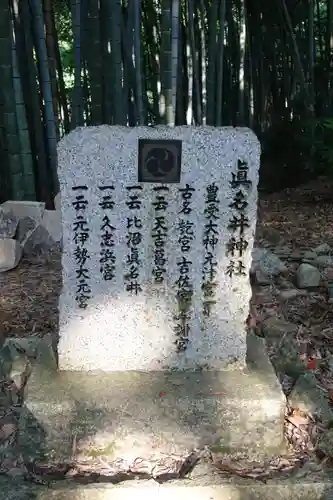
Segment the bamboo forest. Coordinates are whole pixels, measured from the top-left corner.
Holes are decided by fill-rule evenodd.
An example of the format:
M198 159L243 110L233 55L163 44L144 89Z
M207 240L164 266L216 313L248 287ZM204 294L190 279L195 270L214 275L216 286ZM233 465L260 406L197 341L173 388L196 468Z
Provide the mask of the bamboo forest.
M332 138L333 128L332 109L333 87L333 0L20 0L0 0L0 151L1 167L0 200L41 200L52 209L54 195L58 192L56 143L72 129L80 126L104 124L134 126L141 124L247 126L257 134L262 144L262 180L269 178L273 170L288 179L329 168L333 160Z

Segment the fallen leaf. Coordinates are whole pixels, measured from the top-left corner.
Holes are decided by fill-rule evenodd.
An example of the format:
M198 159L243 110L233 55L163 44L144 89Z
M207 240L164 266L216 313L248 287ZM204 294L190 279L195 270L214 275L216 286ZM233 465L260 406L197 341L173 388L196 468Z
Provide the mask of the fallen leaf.
M248 319L247 324L250 329L255 329L257 325L257 321L255 316L251 314L252 315L249 315Z
M0 440L6 440L15 432L17 428L15 424L13 423L6 423L1 427L0 434Z
M215 467L222 471L237 475L237 476L245 478L249 478L257 480L266 483L266 480L269 475L268 471L260 468L256 469L257 468L251 469L245 469L237 466L228 461L229 462L222 460L214 461Z
M312 370L316 368L316 360L314 359L308 359L307 364L307 368L308 370Z
M287 418L288 421L297 427L301 425L308 425L309 421L308 422L308 418L304 417L299 414L295 414L288 417Z

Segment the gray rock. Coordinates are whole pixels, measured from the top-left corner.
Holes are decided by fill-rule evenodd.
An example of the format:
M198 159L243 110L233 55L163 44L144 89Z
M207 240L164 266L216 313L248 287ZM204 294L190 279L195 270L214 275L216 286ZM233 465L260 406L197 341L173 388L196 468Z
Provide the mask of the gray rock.
M61 203L60 192L55 196L54 201L55 210L60 211L61 209Z
M316 266L321 267L333 266L333 257L326 255L319 255L315 260L315 264Z
M285 290L281 290L279 293L280 298L283 300L290 300L299 296L303 296L307 294L306 290L291 289L287 289Z
M315 376L312 372L305 372L298 379L288 398L292 407L297 407L302 412L309 413L315 413L320 415L324 422L329 422L332 420L333 416L328 397L321 389L317 387L318 382Z
M281 290L289 290L294 288L294 284L292 283L282 275L276 278L278 279L275 280L275 284L278 289Z
M333 358L329 358L326 362L330 371L333 373Z
M323 243L315 248L314 251L317 255L329 255L332 251L331 247L326 243Z
M45 208L45 202L27 201L10 201L12 200L4 202L1 206L2 210L6 212L11 212L19 219L26 217L30 217L39 222L41 221Z
M270 243L276 246L281 244L283 238L282 237L281 233L277 230L271 227L265 227L265 226L261 228L262 237Z
M297 271L296 276L297 284L299 288L307 288L318 287L320 283L321 279L321 274L317 268L311 265L306 263L302 263L299 267Z
M290 255L289 260L299 262L297 261L302 261L303 257L303 253L302 251L298 249L294 249Z
M45 229L54 242L60 243L62 239L62 227L61 214L60 210L45 210L42 220L40 225Z
M256 284L261 285L267 285L271 284L271 279L266 275L259 269L255 271L255 278Z
M11 212L6 212L0 209L0 237L3 238L9 238L14 239L17 230L18 222L18 218L14 216L15 215Z
M40 254L40 253L49 251L60 246L62 235L61 220L59 212L45 210L42 219L40 223L30 217L25 217L19 221L17 233L17 239L21 244L23 248L23 255L27 257Z
M0 238L0 272L4 272L12 269L16 267L21 259L22 253L22 248L19 242L13 239L7 238Z
M300 352L298 342L294 339L298 330L298 326L279 318L272 316L264 320L262 324L262 329L268 348L271 353L271 361L278 373L284 373L295 379L302 373L304 366L300 358Z
M317 448L321 451L327 456L332 457L333 455L333 429L328 429L321 435L319 439L317 444Z
M274 346L275 350L271 357L271 360L278 374L279 373L283 373L295 380L303 373L304 369L304 365L300 357L299 345L292 335L285 336L280 344Z
M331 303L333 302L333 285L330 281L328 284L328 302Z
M317 253L313 251L309 250L305 252L304 252L303 256L303 260L307 260L310 261L315 260L317 257Z
M274 338L279 340L286 334L292 334L297 332L297 325L286 321L275 316L272 316L265 319L262 323L262 329L264 334L266 338Z
M48 252L56 248L58 248L59 242L55 242L46 229L42 225L38 225L28 236L24 243L23 251L23 255L28 257L38 255L45 252Z
M288 246L283 246L279 247L276 247L274 251L276 255L277 255L280 257L284 257L288 258L292 253L292 248L291 248Z
M283 262L275 255L271 252L265 249L258 248L254 248L252 254L252 265L251 272L255 273L258 269L259 270L268 277L272 277L277 276L281 273L287 271L287 268Z
M31 217L25 217L21 219L20 218L18 225L16 238L22 246L23 247L24 247L27 240L30 236L31 234L38 225L38 221L37 223L36 220Z

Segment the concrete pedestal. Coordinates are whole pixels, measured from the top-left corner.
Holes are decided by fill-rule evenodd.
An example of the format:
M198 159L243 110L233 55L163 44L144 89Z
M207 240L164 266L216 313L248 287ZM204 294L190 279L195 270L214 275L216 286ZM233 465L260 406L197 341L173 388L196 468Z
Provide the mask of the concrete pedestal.
M122 459L129 463L139 457L145 460L155 460L167 455L188 455L195 449L209 447L217 452L257 459L280 453L283 447L283 428L285 399L273 369L267 358L262 340L250 334L248 344L248 358L247 369L241 371L209 372L74 372L58 371L50 346L42 345L25 390L25 405L22 412L19 438L25 457L45 461L66 461L74 459L87 460L98 457L111 461Z

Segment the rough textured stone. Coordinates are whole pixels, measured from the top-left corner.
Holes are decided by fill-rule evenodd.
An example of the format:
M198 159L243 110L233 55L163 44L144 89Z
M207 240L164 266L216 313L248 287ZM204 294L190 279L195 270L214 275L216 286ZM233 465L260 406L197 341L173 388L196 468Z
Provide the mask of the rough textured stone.
M59 210L45 210L41 223L41 225L47 232L54 243L55 244L60 244L62 239L61 211Z
M248 277L256 223L258 174L260 153L260 144L249 129L184 127L129 128L101 126L77 129L60 141L58 153L63 225L63 290L60 301L59 369L139 370L195 369L199 367L213 369L236 368L245 364L246 346L245 322L248 315L251 289ZM166 210L156 210L161 192L154 192L162 185L157 183L141 183L141 190L127 191L126 187L137 186L138 138L182 140L182 171L180 184L169 184L169 193L162 191L168 203ZM214 183L217 188L219 219L214 220L218 241L211 253L217 262L216 272L215 303L209 317L203 315L203 300L202 279L204 262L207 270L209 257L203 245L207 188ZM229 266L238 265L239 257L226 254L226 244L239 234L239 228L233 232L228 226L233 219L237 226L240 213L230 207L241 186L231 187L232 175L236 176L240 161L246 161L249 169L248 178L252 183L250 187L242 186L247 203L245 236L248 246L242 257L244 275L227 276ZM73 231L77 214L87 220L89 237L84 246L89 256L84 265L89 276L86 294L92 299L74 298L83 293L78 288L75 258L79 258ZM132 230L142 234L137 248L140 262L136 279L143 289L137 296L126 290L131 269L128 263L127 218L141 218L142 227ZM194 290L188 316L189 331L178 323L179 309L177 300L181 263L185 256L190 262L188 275ZM114 240L115 278L104 282L100 264L103 219L109 216ZM156 283L153 279L156 262L155 244L152 233L157 217L164 215L168 233L165 242L165 264L164 283ZM193 222L194 231L189 242L189 251L181 250L179 224ZM187 184L193 191L191 214L179 214L185 206L179 189L185 189ZM105 210L100 206L104 196L110 196L116 205ZM138 196L142 203L140 208L132 209L128 206L131 196ZM77 196L82 196L88 205L76 211L73 205ZM177 353L176 341L187 350ZM111 185L115 188L103 191L98 188ZM72 191L80 186L88 189ZM79 308L80 302L88 308Z
M330 474L307 474L300 478L281 475L263 482L253 479L242 478L225 473L219 474L212 468L208 472L197 478L171 480L162 484L153 480L133 480L115 484L100 481L93 484L82 484L76 481L54 481L44 486L5 477L0 477L0 487L3 494L0 500L139 500L143 499L148 500L200 500L331 500L332 483Z
M76 436L76 454L80 459L102 456L111 460L116 459L133 460L138 457L155 459L165 454L187 454L195 448L203 448L210 445L219 452L240 453L252 458L265 457L283 450L283 430L285 399L268 358L262 340L251 335L248 340L247 363L248 369L243 371L195 372L80 372L66 371L56 372L53 356L40 356L27 384L25 392L25 408L21 415L20 442L24 449L24 455L33 458L46 454L49 460L67 460L72 455L74 432Z
M315 260L315 265L319 267L322 267L333 266L333 258L332 256L324 255L319 255Z
M33 232L38 226L38 223L34 218L30 217L24 217L19 220L16 237L17 241L19 241L23 248Z
M45 210L40 223L31 217L24 217L19 221L17 233L17 238L23 248L23 254L26 256L36 255L42 252L47 252L53 249L61 246L62 232L60 212L56 211Z
M302 263L299 267L296 274L297 284L299 288L307 288L318 287L320 283L321 279L321 275L318 269L311 265L306 263Z
M332 251L330 245L326 243L323 243L315 248L314 251L317 255L327 255L331 253Z
M257 284L259 285L263 285L263 286L271 284L271 279L266 275L259 269L255 271L255 279Z
M265 319L262 326L262 330L268 345L272 352L271 356L271 360L277 372L286 374L295 380L304 369L304 365L300 358L299 344L295 339L298 329L297 325L291 323L273 316L272 317Z
M61 211L61 200L60 196L61 196L60 192L58 193L57 194L54 199L54 204L56 212L57 211Z
M291 300L297 297L306 295L306 290L291 289L287 289L285 290L281 290L279 293L280 298L283 300Z
M34 219L38 222L40 222L42 218L45 208L45 202L25 201L5 201L1 206L2 209L7 212L9 211L13 213L16 217L20 219L26 217L30 217Z
M318 449L322 452L328 457L332 457L333 455L333 429L328 429L330 430L327 430L320 436L318 444Z
M288 398L291 405L301 411L306 413L317 414L322 418L324 422L332 422L333 414L328 396L318 386L318 382L314 374L310 372L301 375L298 379Z
M9 238L14 239L16 234L18 223L18 218L14 216L15 215L11 212L3 211L0 206L0 238Z
M252 270L254 271L258 269L264 274L268 276L277 276L287 270L285 264L275 255L271 252L265 249L259 248L254 248L252 254Z
M316 252L309 250L307 251L305 251L303 255L303 260L307 260L312 261L316 259L318 255L317 254Z
M28 236L24 243L23 252L25 256L37 255L41 253L49 251L54 248L57 244L52 238L46 229L42 225L38 225Z
M13 239L7 238L0 238L0 272L4 272L14 268L18 265L22 255L22 248L19 242Z
M262 322L262 326L263 332L266 338L275 338L280 339L286 334L295 334L297 331L297 325L289 322L283 319L277 318L276 316L272 316L267 318Z

